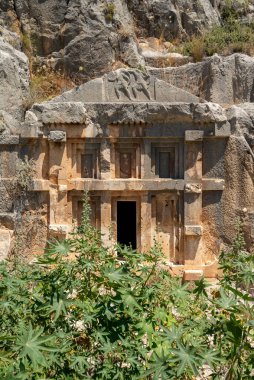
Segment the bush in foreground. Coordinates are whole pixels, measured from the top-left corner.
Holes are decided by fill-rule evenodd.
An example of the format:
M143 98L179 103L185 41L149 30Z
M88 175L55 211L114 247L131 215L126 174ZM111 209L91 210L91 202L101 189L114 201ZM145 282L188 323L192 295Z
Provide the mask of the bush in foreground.
M229 253L229 263L226 254L222 254L221 262L225 272L220 285L210 292L204 279L191 286L173 277L162 261L160 250L156 243L149 253L141 254L127 248L117 248L125 261L120 261L113 252L103 247L98 232L89 225L89 209L86 205L83 214L83 222L71 238L61 242L52 242L45 254L36 264L1 263L0 274L0 327L1 331L0 356L0 376L1 380L22 379L75 379L203 379L252 379L254 366L253 337L254 330L252 286L253 282L253 258L244 251L240 233ZM74 259L66 259L70 253Z

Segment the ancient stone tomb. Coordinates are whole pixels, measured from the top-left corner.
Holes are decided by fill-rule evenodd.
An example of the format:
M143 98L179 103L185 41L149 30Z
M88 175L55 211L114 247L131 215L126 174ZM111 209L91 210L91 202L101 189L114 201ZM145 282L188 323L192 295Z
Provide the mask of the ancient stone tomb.
M222 108L214 103L200 103L198 98L182 90L177 89L162 81L139 72L122 70L87 83L49 102L34 105L27 113L25 122L22 128L22 142L30 156L36 158L36 177L31 191L47 206L47 220L49 236L65 237L81 220L83 190L89 190L91 199L92 222L102 233L105 244L111 244L109 237L111 228L114 240L142 251L150 248L155 238L161 245L166 258L176 273L185 271L185 275L214 277L216 272L216 258L219 248L217 235L207 237L210 225L214 226L213 213L209 213L210 204L219 203L224 189L223 167L218 169L218 162L222 163L230 128ZM205 221L203 212L205 208Z

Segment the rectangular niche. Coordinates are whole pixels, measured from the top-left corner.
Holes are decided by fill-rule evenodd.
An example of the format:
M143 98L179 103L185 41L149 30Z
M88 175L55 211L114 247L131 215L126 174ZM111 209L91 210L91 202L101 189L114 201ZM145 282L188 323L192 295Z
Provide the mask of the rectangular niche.
M167 144L162 145L152 144L152 158L151 163L152 167L152 171L155 175L155 177L160 178L173 178L171 179L179 178L178 144Z
M170 192L168 193L163 193L157 194L152 196L152 227L155 232L156 239L160 244L165 254L167 259L175 263L179 263L180 259L179 253L181 250L181 221L180 200L178 195L174 192Z
M135 144L128 144L117 144L115 148L115 178L140 178L140 149L139 145Z
M101 222L100 201L100 196L91 196L90 199L90 204L91 212L90 216L91 224L100 231L101 226ZM81 223L82 219L83 204L82 197L81 195L79 196L72 196L72 214L73 220L78 227Z
M74 177L87 178L100 179L100 144L96 143L91 143L88 142L84 143L72 143L72 161L73 175Z

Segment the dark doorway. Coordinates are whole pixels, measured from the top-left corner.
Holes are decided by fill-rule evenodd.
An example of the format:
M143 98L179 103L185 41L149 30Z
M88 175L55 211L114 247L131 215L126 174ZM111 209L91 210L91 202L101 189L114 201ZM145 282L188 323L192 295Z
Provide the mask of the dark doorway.
M117 240L119 244L124 245L130 246L134 249L138 248L137 247L136 224L136 201L117 201Z

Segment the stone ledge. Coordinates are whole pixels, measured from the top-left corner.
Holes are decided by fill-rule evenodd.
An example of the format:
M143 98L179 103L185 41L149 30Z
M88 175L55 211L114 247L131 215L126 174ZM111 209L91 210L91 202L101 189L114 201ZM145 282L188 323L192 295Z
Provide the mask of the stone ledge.
M198 270L192 269L194 270L184 270L183 276L183 280L184 282L191 281L196 281L200 280L203 276L204 274L203 270Z

